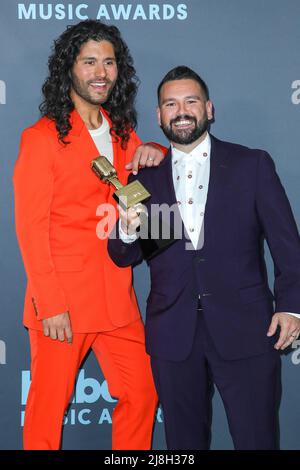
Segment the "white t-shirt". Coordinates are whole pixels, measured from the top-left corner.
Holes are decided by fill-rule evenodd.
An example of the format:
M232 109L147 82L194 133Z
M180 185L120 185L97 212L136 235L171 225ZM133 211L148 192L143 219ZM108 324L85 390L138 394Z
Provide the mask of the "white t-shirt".
M105 118L101 112L102 118L102 123L100 127L96 129L88 130L101 156L105 156L113 165L113 151L112 138L110 134L110 129L109 124L106 118Z

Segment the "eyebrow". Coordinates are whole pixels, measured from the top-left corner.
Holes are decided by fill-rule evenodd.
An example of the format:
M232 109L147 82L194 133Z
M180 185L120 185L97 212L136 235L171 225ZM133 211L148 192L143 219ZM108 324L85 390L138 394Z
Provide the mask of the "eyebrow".
M192 99L200 100L202 99L200 95L192 95L184 97L185 100ZM169 97L171 98L167 98L162 101L161 104L165 104L167 102L171 101L175 101L178 99L174 97Z
M97 58L93 56L85 56L78 59L79 60L81 61L86 60L97 60ZM116 58L114 57L105 57L104 61L107 60L111 60L116 61Z

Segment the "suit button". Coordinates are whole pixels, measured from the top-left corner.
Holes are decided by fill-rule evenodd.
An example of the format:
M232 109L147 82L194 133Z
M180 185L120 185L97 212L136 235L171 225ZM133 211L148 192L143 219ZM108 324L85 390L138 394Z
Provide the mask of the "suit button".
M205 262L205 258L198 258L198 262L200 263L201 262Z
M210 293L204 293L203 292L202 297L207 297L213 295Z

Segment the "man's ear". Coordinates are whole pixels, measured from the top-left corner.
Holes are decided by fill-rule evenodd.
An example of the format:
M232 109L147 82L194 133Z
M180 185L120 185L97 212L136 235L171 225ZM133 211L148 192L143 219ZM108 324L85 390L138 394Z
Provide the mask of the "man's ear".
M213 118L213 104L209 99L206 103L206 108L208 119L208 120L212 120Z
M157 106L156 111L157 115L157 119L159 127L161 126L161 115L159 106Z

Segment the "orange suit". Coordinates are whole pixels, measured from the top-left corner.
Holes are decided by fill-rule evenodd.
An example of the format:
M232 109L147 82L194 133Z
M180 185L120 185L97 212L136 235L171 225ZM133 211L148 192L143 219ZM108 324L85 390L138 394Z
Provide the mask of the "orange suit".
M19 154L14 173L16 230L28 280L24 311L24 323L30 330L32 382L26 407L24 431L24 447L28 449L59 449L63 415L70 399L78 368L88 349L92 347L100 363L112 394L119 399L113 418L113 449L148 449L150 445L153 418L157 400L150 370L149 360L144 351L144 332L132 284L132 273L130 268L119 268L111 261L107 251L107 239L99 239L95 231L100 218L95 214L98 206L106 203L115 204L112 194L114 189L100 181L90 169L91 162L99 153L77 111L71 113L72 128L66 139L70 143L64 146L58 140L55 123L44 117L23 132ZM41 320L68 311L74 336L72 345L43 336ZM113 142L114 164L121 182L126 185L127 177L125 166L131 159L135 149L141 142L133 131L125 151L118 142ZM109 122L109 116L102 110Z

